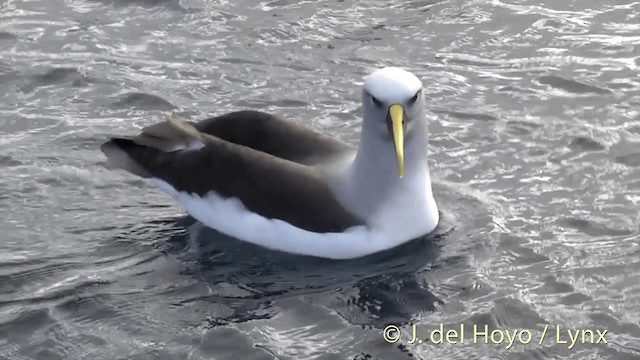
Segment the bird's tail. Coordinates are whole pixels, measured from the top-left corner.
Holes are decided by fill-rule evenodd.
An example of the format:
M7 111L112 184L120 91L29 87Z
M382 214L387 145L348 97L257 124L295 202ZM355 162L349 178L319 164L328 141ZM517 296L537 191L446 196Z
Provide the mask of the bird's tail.
M117 138L112 138L101 146L102 151L113 164L136 175L147 178L152 176L149 171L133 159L131 155L143 151L158 151L168 153L180 151L185 151L196 150L204 146L202 135L193 125L172 114L168 120L145 127L138 136L127 138L123 137Z
M152 177L151 173L130 157L128 150L139 146L132 139L126 138L113 138L101 145L101 150L107 157L110 163L127 171L133 174L144 178L148 178Z

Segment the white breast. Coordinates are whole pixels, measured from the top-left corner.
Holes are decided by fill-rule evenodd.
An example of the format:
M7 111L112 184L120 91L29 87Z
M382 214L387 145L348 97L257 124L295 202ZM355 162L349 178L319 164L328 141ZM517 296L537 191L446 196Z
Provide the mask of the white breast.
M437 206L432 194L431 184L428 175L426 180L419 178L408 178L404 180L406 186L402 186L394 187L392 191L388 193L384 203L370 218L368 222L370 226L385 234L390 237L392 242L399 243L404 239L413 239L428 233L435 229L439 221L439 215Z

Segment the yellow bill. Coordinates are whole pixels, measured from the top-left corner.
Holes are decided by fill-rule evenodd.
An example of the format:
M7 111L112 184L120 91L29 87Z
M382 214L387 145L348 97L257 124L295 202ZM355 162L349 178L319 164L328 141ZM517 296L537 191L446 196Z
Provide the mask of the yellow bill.
M404 174L404 131L403 126L404 114L404 110L402 106L398 104L393 104L389 109L389 114L391 119L392 125L393 136L397 158L398 170L398 174L401 179Z

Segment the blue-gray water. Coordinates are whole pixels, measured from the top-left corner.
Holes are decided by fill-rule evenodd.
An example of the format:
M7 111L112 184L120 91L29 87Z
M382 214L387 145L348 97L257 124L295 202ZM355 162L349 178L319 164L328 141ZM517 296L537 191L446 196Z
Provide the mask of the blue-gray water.
M367 1L57 0L0 0L0 337L0 359L639 359L640 353L640 2L631 0L487 0ZM364 74L383 65L403 66L425 81L431 120L430 165L437 199L444 214L439 237L416 241L385 253L353 261L333 261L280 254L226 238L193 223L169 197L124 172L109 169L98 147L111 134L131 134L175 110L191 120L243 108L264 109L350 142L356 142L360 122L359 89ZM534 341L505 349L506 344L424 344L385 343L380 332L390 323L406 331L414 323L423 335L442 323L447 328L478 325L503 330L531 329ZM606 344L560 344L551 333L541 344L537 341L546 324L571 329L607 329ZM200 254L186 251L190 235L204 242Z

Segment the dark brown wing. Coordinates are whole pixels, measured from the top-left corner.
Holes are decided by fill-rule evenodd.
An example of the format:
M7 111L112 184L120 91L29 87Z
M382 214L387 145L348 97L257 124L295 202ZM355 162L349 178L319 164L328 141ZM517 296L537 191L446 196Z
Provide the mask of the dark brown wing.
M267 113L255 111L238 111L208 119L193 125L200 131L230 142L246 146L256 150L264 152L280 158L306 165L315 165L337 156L344 154L353 150L350 146L333 138L313 131L309 129Z
M283 220L301 228L317 232L339 232L363 222L347 211L339 204L324 178L314 169L199 132L184 122L170 121L154 127L133 139L113 138L102 146L103 152L118 165L135 174L146 177L155 177L166 181L179 191L204 195L214 191L221 196L238 198L246 208L265 217Z

